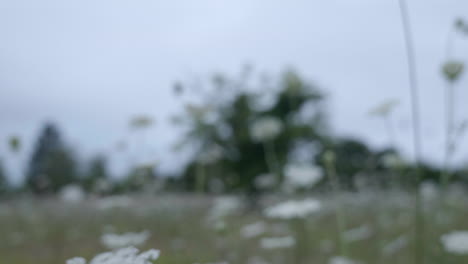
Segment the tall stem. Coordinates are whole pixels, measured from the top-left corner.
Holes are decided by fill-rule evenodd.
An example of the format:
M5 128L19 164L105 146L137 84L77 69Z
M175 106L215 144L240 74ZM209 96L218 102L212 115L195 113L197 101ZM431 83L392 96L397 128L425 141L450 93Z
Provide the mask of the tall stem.
M419 168L421 159L420 127L419 113L418 86L416 74L416 63L411 29L410 26L410 20L407 6L405 0L399 0L399 4L402 23L404 33L404 37L407 56L407 61L412 110L413 133L414 155L416 165L415 178L416 182L415 203L415 258L414 260L415 264L424 264L424 241L423 237L424 229L424 223L419 186L421 179Z
M336 171L335 162L335 158L333 152L327 151L324 156L325 165L332 189L332 192L336 195L337 199L337 203L335 207L335 213L338 235L339 252L341 256L345 257L348 255L346 242L345 242L343 234L344 234L346 227L346 217L344 214L342 201L340 195L341 195L340 190L340 186L338 178Z
M447 86L444 91L445 103L445 119L446 123L445 146L445 150L441 180L442 189L445 197L445 192L450 179L450 161L454 151L454 142L455 138L454 127L454 89L453 80L447 80ZM445 54L447 63L452 57L452 40L453 32L454 31L450 30L447 36Z
M445 114L446 124L445 147L445 152L443 164L443 169L441 177L442 187L444 194L447 188L450 178L450 161L453 153L453 149L454 123L454 89L453 85L450 80L444 92L445 98Z

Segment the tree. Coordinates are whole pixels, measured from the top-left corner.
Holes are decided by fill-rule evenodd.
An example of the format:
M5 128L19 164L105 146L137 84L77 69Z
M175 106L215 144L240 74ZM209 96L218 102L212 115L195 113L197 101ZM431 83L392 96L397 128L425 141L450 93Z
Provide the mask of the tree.
M292 71L286 71L274 85L262 83L252 88L244 74L240 79L230 79L217 75L214 79L211 91L197 89L197 93L202 95L201 103L194 103L187 106L187 113L178 123L182 123L187 130L186 136L183 143L195 147L196 151L193 159L188 165L183 175L185 185L187 189L208 190L210 183L215 179L222 182L226 190L242 190L248 193L254 193L258 191L255 182L256 177L266 173L276 174L277 184L281 183L283 166L289 162L289 153L301 142L315 143L320 149L323 136L327 130L322 102L323 94L313 85L305 81ZM271 104L262 104L264 97L272 97ZM258 129L253 129L261 119L263 124L257 125ZM262 138L265 131L266 137ZM269 132L270 127L274 130Z
M99 155L99 156L94 157L90 162L86 172L85 173L83 181L84 187L89 191L97 191L98 187L99 184L104 182L109 179L107 178L109 177L107 169L107 162L104 156Z
M28 188L36 194L42 194L56 192L66 185L76 181L76 163L73 155L69 148L62 142L61 136L59 131L55 125L51 123L46 123L37 141L28 166L26 177L26 183Z
M2 160L0 160L0 195L2 195L6 194L9 190L9 185L8 181L6 177L6 174L4 169Z

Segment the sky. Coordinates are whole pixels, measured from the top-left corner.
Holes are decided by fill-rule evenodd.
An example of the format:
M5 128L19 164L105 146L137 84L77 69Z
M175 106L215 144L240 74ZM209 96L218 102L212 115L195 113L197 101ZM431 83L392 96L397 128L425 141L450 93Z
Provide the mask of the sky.
M173 0L169 1L147 0L73 0L17 0L0 2L0 154L17 181L21 178L21 164L27 161L33 144L44 121L53 120L60 126L66 139L84 158L99 152L114 153L115 143L128 136L128 121L133 116L142 114L154 116L158 123L146 135L152 151L149 155L159 160L162 170L172 170L185 158L170 151L178 133L167 121L168 117L181 111L181 103L173 95L172 88L174 81L196 76L204 78L215 72L235 74L248 62L256 71L276 74L291 66L327 93L331 125L336 135L362 138L375 147L389 145L388 137L382 120L370 117L369 110L390 98L400 102L392 117L396 129L398 148L410 158L412 154L410 102L406 58L398 1L394 0L329 0L325 1L297 0L286 1L272 0ZM455 18L463 17L468 21L468 2L461 0L407 0L414 37L421 106L423 153L425 159L435 162L441 161L444 145L443 92L447 85L440 73L440 65L445 59L446 40ZM463 100L468 97L468 79L464 75L456 85L456 119L461 120L468 118L468 106ZM454 57L468 63L468 38L453 40ZM8 150L7 139L12 135L19 135L25 145L19 154L12 155ZM457 155L458 162L468 162L468 141L464 140ZM118 172L125 162L122 157L111 157L112 167Z

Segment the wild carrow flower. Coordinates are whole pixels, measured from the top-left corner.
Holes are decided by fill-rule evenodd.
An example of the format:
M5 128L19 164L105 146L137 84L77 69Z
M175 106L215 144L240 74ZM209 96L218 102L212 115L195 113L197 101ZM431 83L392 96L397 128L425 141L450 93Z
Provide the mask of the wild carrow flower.
M329 264L356 264L358 263L348 258L339 256L334 256L336 257L332 257L329 261Z
M78 203L84 200L86 195L84 191L80 186L75 184L71 184L66 186L61 189L59 195L60 199L64 202L73 203Z
M313 199L309 198L301 201L295 201L293 200L284 202L270 207L265 209L264 213L267 217L272 218L285 219L304 218L309 215L321 209L321 205L320 201Z
M445 63L442 67L442 71L447 80L452 81L456 81L463 71L464 67L464 65L462 62L452 60L454 61L449 61Z
M323 172L321 168L317 166L305 165L291 165L286 166L284 170L285 180L286 180L285 184L291 187L296 188L308 188L313 186L323 178Z
M453 232L446 234L441 237L441 241L446 251L456 254L468 254L468 231L453 231Z
M242 207L242 203L237 197L233 196L224 196L222 197L218 197L214 202L214 204L210 211L209 216L210 220L216 220L224 217L228 215L233 213Z
M267 117L263 117L257 120L252 124L251 129L251 133L252 139L258 142L262 142L266 141L271 140L277 137L279 133L283 130L283 125L281 121L277 118L269 116Z
M259 221L252 224L247 225L243 227L242 226L241 233L242 237L247 238L251 238L256 237L266 232L266 227L267 227L265 223L261 221Z
M152 264L154 260L158 259L160 254L159 250L152 249L144 252L139 253L138 249L131 247L125 248L114 251L106 252L96 255L88 264ZM66 264L85 264L87 263L85 259L80 257L75 257L67 260Z
M121 234L108 233L101 236L101 241L104 246L110 249L117 249L132 246L138 246L146 242L151 234L147 231L144 231L135 233L131 232Z
M283 237L272 237L264 238L260 240L260 244L261 248L266 249L272 249L289 248L295 245L296 241L295 240L292 236L285 236Z

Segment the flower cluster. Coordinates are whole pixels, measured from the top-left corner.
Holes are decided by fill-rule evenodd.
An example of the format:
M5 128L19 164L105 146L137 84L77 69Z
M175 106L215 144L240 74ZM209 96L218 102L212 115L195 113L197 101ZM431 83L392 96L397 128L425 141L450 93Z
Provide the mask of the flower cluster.
M252 124L251 129L251 135L253 139L254 140L258 142L268 141L269 140L273 139L278 136L279 132L280 134L283 129L283 125L282 122L278 119L274 117L264 117L257 120Z
M101 236L101 241L104 246L110 249L115 249L127 247L132 246L138 246L146 242L151 234L147 231L140 232L130 232L121 234L109 233L105 234Z
M441 241L446 251L456 254L468 254L468 231L456 231L449 233L441 237Z
M292 200L281 203L268 208L264 211L265 215L270 218L286 219L303 218L321 209L321 205L320 201L313 199L309 198L301 201L296 201Z
M116 251L106 252L99 254L92 259L88 264L152 264L154 260L158 259L160 254L159 250L152 249L144 252L139 253L138 249L131 247L127 248L124 248ZM85 264L87 263L85 259L80 257L76 257L71 259L67 260L66 264Z

